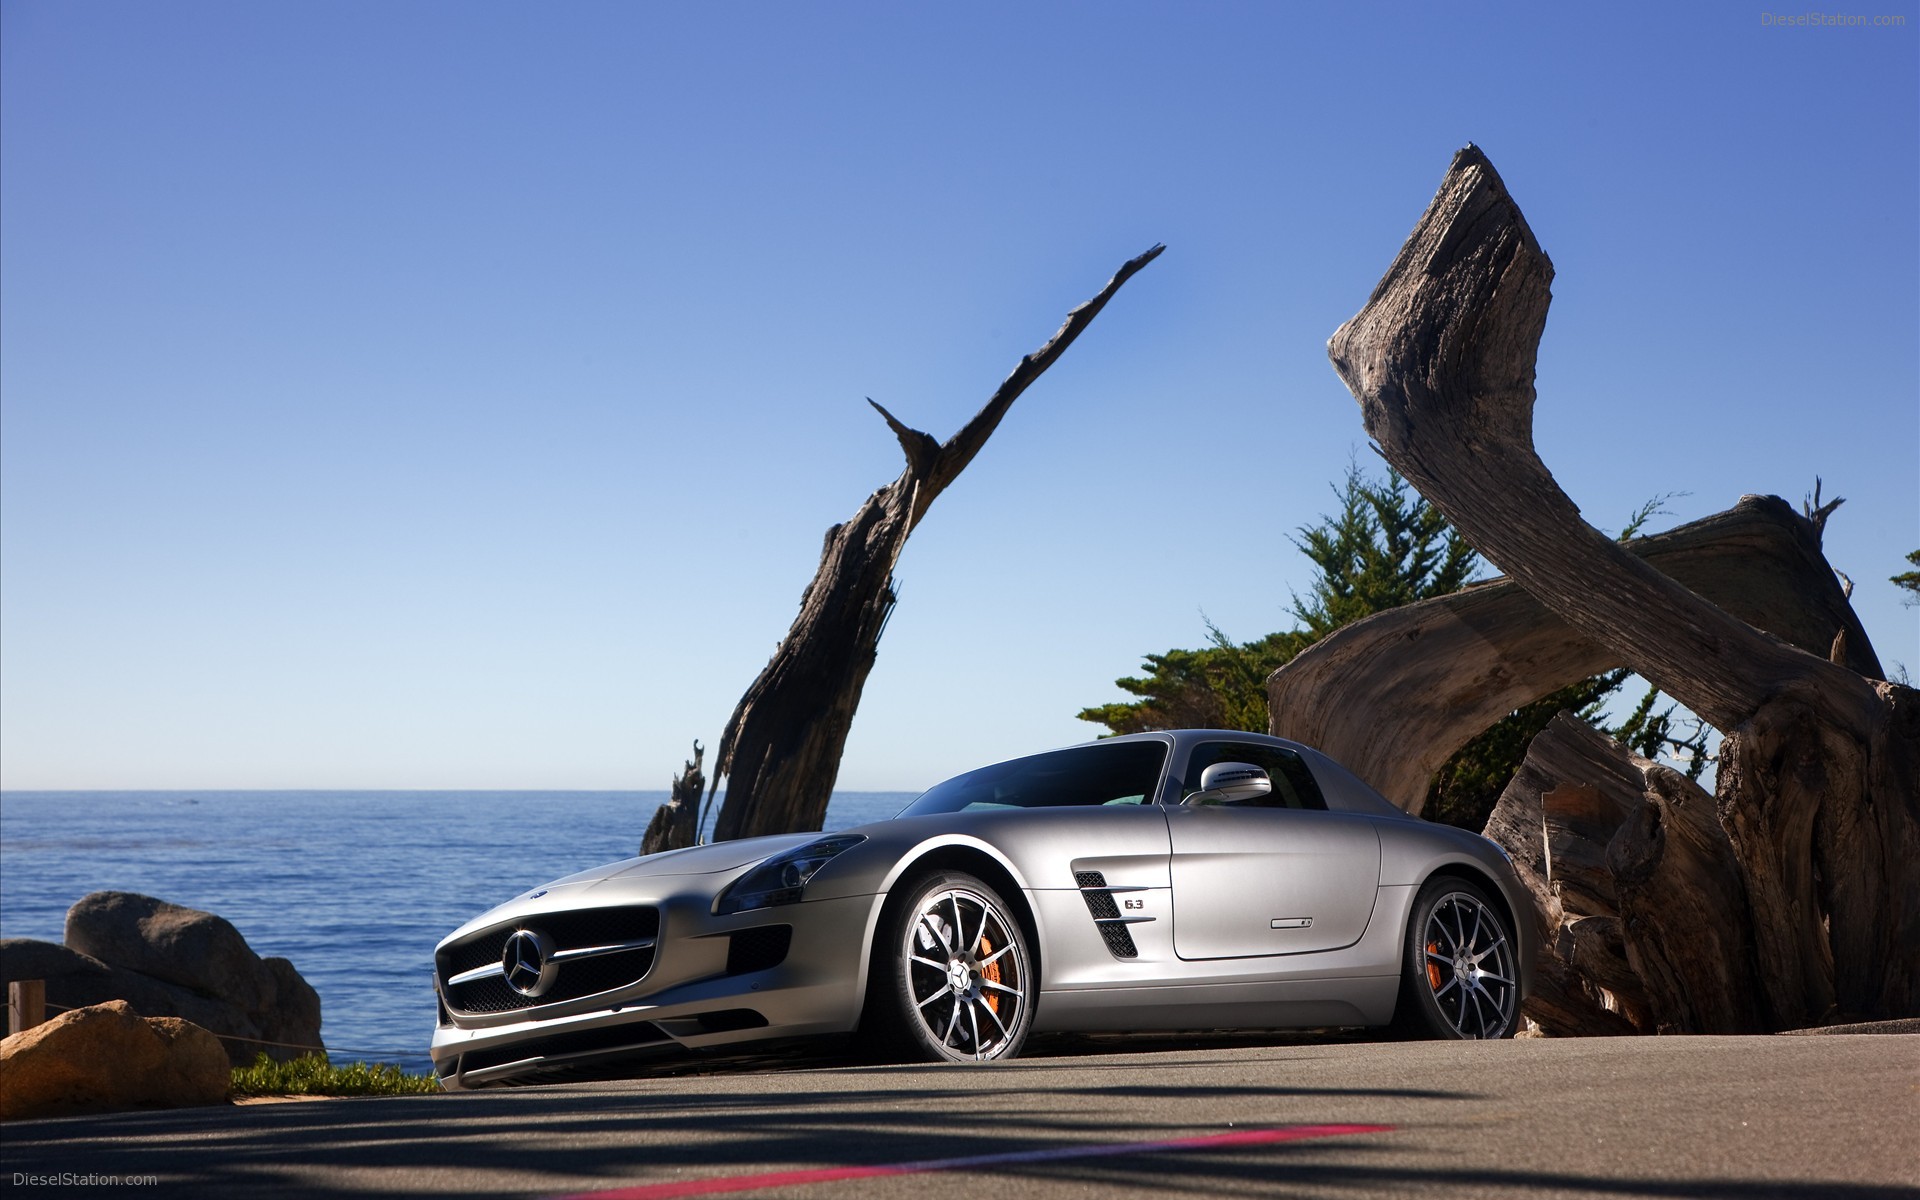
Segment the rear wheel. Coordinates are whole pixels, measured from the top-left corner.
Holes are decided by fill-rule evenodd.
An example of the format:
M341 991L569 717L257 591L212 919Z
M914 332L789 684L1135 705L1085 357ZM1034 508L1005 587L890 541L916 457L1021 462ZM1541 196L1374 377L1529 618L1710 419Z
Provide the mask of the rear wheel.
M904 903L893 906L877 937L865 1032L877 1041L876 1049L891 1056L921 1061L980 1061L1015 1057L1030 1027L1036 986L1024 933L1010 906L986 883L958 872L939 872L908 883Z
M1520 1023L1516 940L1506 918L1479 885L1456 877L1440 876L1429 880L1417 895L1407 926L1402 983L1395 1015L1395 1027L1412 1036L1443 1039L1511 1038Z

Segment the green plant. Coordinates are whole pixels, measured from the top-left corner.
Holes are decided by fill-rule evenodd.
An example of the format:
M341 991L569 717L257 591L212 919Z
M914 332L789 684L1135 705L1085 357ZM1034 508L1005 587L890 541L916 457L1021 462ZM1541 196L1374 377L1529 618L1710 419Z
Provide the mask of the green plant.
M251 1065L233 1069L232 1091L235 1096L300 1095L345 1096L381 1096L438 1093L441 1087L432 1075L412 1075L391 1064L354 1063L335 1068L325 1055L308 1055L289 1061L273 1061L262 1051Z

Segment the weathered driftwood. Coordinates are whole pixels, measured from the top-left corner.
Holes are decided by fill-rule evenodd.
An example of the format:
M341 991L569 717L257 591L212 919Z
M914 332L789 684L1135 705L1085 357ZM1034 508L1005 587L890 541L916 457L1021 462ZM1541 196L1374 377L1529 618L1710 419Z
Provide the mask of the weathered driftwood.
M1512 580L1504 578L1367 617L1328 635L1274 672L1268 682L1270 732L1315 746L1345 764L1397 805L1419 814L1433 775L1454 752L1507 714L1576 681L1625 665L1606 645L1580 634ZM1822 552L1817 527L1778 497L1747 496L1731 509L1625 545L1628 550L1664 575L1746 622L1808 651L1827 656L1837 636L1845 635L1849 667L1872 678L1883 674L1869 641ZM1395 737L1379 738L1378 713L1393 711Z
M1760 1011L1771 1028L1920 1014L1920 697L1769 636L1667 577L1586 523L1537 456L1532 439L1535 359L1550 300L1551 264L1492 166L1476 147L1458 153L1441 188L1362 311L1335 332L1328 350L1383 454L1484 555L1556 616L1724 732L1716 801L1718 821L1729 837L1752 921Z
M1592 1035L1652 1032L1642 989L1634 986L1625 996L1603 990L1605 985L1578 969L1567 918L1553 884L1543 796L1564 787L1568 779L1586 779L1597 765L1603 772L1615 769L1609 758L1595 763L1583 752L1590 743L1551 736L1559 727L1558 721L1535 740L1514 779L1508 784L1490 817L1485 833L1508 851L1520 880L1532 898L1531 915L1542 951L1536 961L1534 986L1524 1005L1524 1013L1549 1033ZM1589 936L1584 958L1591 959L1607 949L1604 939ZM1616 952L1622 967L1601 974L1625 972L1623 949Z
M977 455L1016 398L1060 357L1127 280L1160 254L1158 245L1124 264L1095 297L1071 311L1052 339L1020 362L978 413L946 443L905 425L879 404L873 405L897 437L907 460L903 474L871 495L850 520L828 530L816 575L802 596L800 612L773 657L740 700L719 740L709 802L726 776L726 793L712 836L717 840L820 828L853 717L893 602L892 571L909 535L935 499Z
M685 763L681 774L670 782L670 799L657 809L646 830L639 849L641 855L691 846L698 838L698 817L705 778L701 768L704 750L697 738L693 744L693 758Z
M1549 1034L1622 1033L1614 1013L1640 1032L1752 1033L1765 1028L1749 910L1731 844L1715 818L1713 798L1685 776L1628 751L1569 714L1561 714L1533 742L1520 772L1503 793L1486 831L1508 851L1535 896L1545 976L1553 985L1526 1010ZM1611 1010L1602 1017L1586 1001Z

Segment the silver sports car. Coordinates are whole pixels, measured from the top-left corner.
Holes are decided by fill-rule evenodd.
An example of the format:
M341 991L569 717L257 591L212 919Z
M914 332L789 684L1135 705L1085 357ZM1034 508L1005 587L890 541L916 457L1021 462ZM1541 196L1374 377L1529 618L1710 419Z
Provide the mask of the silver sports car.
M606 865L530 890L457 929L435 949L439 1021L430 1052L444 1086L462 1088L629 1070L701 1052L760 1052L795 1039L857 1033L862 1049L909 1061L1010 1058L1033 1031L1124 1031L1396 1025L1419 1036L1498 1039L1514 1032L1532 958L1526 896L1502 850L1478 835L1408 817L1323 754L1284 740L1239 732L1198 730L1117 737L987 766L933 787L893 819L829 834L792 834L699 846Z

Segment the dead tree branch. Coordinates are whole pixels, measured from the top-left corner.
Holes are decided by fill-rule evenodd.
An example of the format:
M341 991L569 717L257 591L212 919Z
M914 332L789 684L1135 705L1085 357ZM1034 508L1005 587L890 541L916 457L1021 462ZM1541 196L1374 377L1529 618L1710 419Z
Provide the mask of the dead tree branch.
M1276 670L1268 681L1270 732L1315 746L1353 770L1398 806L1419 814L1434 774L1461 746L1516 709L1581 679L1625 665L1606 645L1584 636L1508 578L1379 613L1335 631ZM1874 679L1882 673L1869 640L1823 556L1813 526L1780 498L1747 496L1730 510L1625 545L1661 573L1745 622L1811 653L1828 656L1837 635L1846 634L1847 667ZM1394 712L1395 737L1379 738L1378 713Z
M879 404L873 404L900 442L907 462L900 477L873 493L848 521L829 529L816 575L803 594L800 612L773 657L740 700L719 740L709 801L725 776L728 788L712 835L717 840L820 828L855 711L895 597L891 574L907 539L934 501L977 455L1015 400L1066 351L1124 283L1165 249L1158 245L1125 263L1099 293L1070 312L1052 338L1018 363L979 412L945 443L905 425Z

